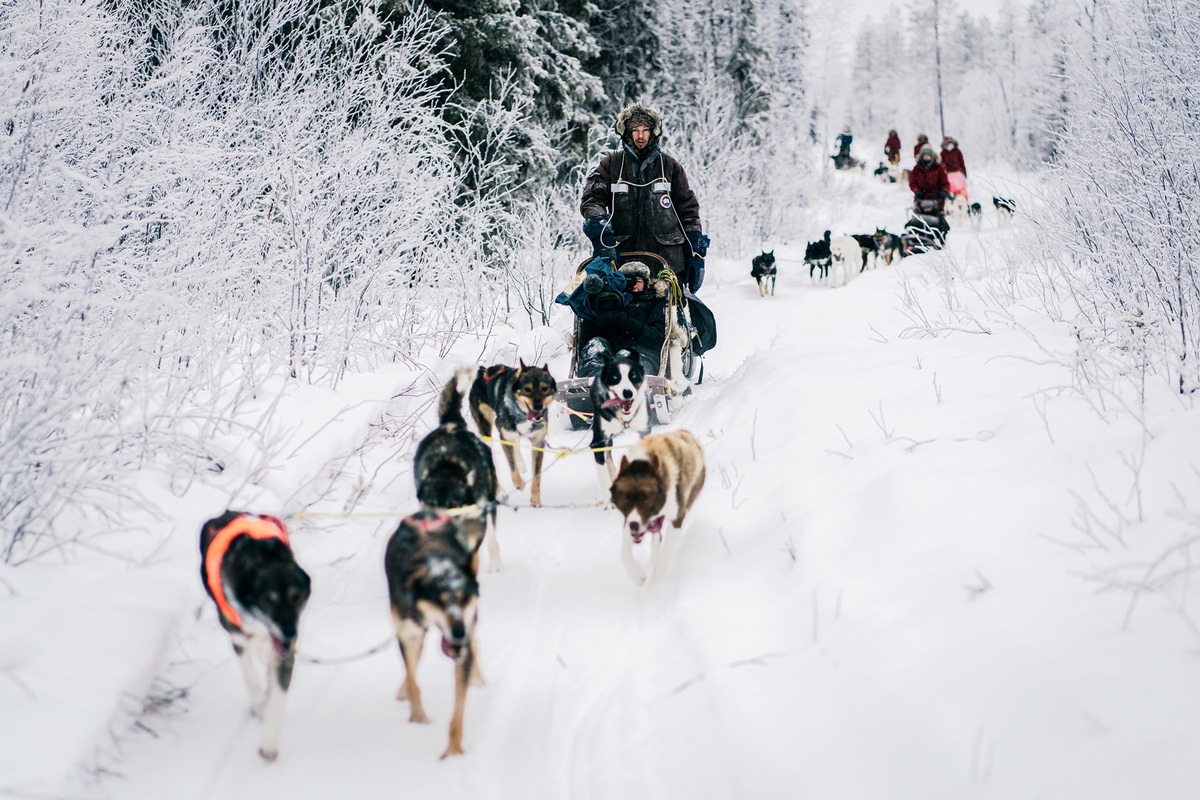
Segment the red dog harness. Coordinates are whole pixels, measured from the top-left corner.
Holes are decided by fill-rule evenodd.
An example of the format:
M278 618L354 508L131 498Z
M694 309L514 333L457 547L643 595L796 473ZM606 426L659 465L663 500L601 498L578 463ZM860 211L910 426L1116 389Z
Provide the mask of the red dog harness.
M218 532L210 543L205 556L205 563L208 586L221 612L234 626L241 628L241 617L228 601L224 591L221 575L221 563L233 539L242 535L247 535L254 539L264 539L277 538L290 547L290 543L285 525L279 518L266 515L238 517Z

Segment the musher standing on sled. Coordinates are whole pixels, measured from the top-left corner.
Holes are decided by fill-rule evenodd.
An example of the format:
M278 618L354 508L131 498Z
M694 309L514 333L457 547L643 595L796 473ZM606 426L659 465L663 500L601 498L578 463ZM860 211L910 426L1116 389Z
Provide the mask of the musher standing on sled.
M953 137L945 136L941 145L941 163L947 174L951 193L961 197L964 203L969 201L966 184L967 171L965 166L965 162L962 152L958 147L957 141Z
M888 137L885 144L884 151L886 157L889 164L898 164L900 160L901 144L897 131L894 129L888 131Z
M700 289L704 278L704 262L710 239L702 233L698 200L690 188L684 168L674 158L660 151L658 143L662 130L661 117L657 111L639 102L625 107L617 117L615 128L622 141L622 148L605 153L585 181L580 206L584 218L583 231L592 242L596 256L616 252L649 251L662 256L684 285L694 293Z

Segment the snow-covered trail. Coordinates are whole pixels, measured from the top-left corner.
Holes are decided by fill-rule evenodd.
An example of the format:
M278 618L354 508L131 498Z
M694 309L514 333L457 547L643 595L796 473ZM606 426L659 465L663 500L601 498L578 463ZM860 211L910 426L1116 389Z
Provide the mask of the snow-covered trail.
M444 798L895 798L1168 796L1185 778L1200 694L1158 691L1144 679L1151 669L1165 687L1191 686L1190 666L1164 622L1121 632L1122 598L1098 599L1077 574L1079 554L1050 540L1071 540L1072 492L1085 488L1089 466L1105 481L1125 429L1096 425L1080 401L1064 396L1037 407L1031 393L1067 382L1060 366L1042 364L1041 346L1066 345L1067 332L1032 313L1021 318L1025 331L994 324L986 332L902 337L915 323L899 298L917 291L934 317L945 274L982 272L1006 234L989 226L952 235L950 251L875 268L838 290L812 285L798 264L784 263L775 298L760 298L744 264L717 261L705 293L718 317L721 342L706 360L706 379L672 423L696 432L707 449L708 481L664 579L644 591L632 586L618 560L618 515L596 507L502 510L499 531L505 569L482 576L481 660L488 685L468 694L464 757L441 761L453 691L449 663L431 646L420 676L432 725L412 725L394 696L402 674L396 649L346 665L299 664L288 703L279 762L261 764L236 663L209 607L180 634L168 680L190 687L187 711L129 746L121 798L380 797L411 793ZM302 629L302 649L317 656L356 652L389 635L381 553L394 521L364 517L297 528L296 547L314 577L314 596ZM811 236L896 227L904 204L901 190L862 181L834 195L858 198L836 211L846 228L811 218ZM589 456L549 461L543 497L549 505L592 504L600 498ZM376 507L412 508L406 463L377 453L391 495L371 498ZM583 446L585 435L559 430L550 440L558 446ZM799 258L803 241L777 248L780 259ZM1133 750L1154 719L1153 750Z

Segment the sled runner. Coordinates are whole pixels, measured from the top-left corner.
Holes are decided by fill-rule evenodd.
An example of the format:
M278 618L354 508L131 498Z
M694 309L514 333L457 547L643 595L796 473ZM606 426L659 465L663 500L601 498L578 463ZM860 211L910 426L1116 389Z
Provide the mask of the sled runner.
M715 322L710 310L681 284L663 257L651 252L634 251L618 255L622 264L641 262L650 268L651 275L667 284L667 300L664 312L665 335L659 345L658 370L645 374L644 385L650 400L650 420L652 425L667 424L680 398L689 394L691 385L700 383L703 378L702 354L715 345L716 335ZM584 319L597 304L624 303L623 292L607 284L599 291L584 293L584 281L610 280L617 267L609 257L590 258L581 264L557 302L571 307L574 313L572 358L568 379L558 381L557 399L567 407L572 429L579 430L590 427L594 408L592 387L595 377L578 375L588 342L584 340Z

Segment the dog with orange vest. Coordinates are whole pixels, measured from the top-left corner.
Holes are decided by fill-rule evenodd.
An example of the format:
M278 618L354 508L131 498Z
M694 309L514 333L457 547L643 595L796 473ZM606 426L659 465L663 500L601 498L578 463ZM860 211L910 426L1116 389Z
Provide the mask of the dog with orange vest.
M221 625L230 633L234 651L239 657L251 704L251 714L262 719L259 754L268 762L277 758L284 702L293 672L298 621L310 594L310 576L295 562L285 525L279 518L236 511L228 511L204 523L200 536L201 576L206 591L216 604ZM260 677L265 668L267 684L264 690Z

